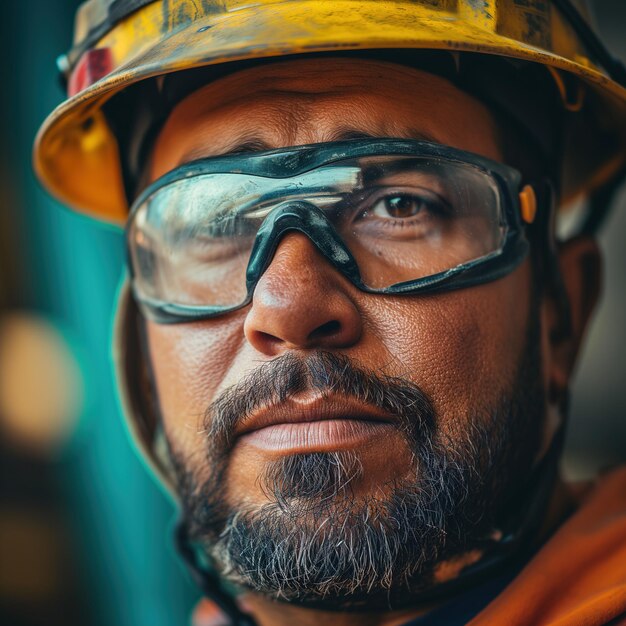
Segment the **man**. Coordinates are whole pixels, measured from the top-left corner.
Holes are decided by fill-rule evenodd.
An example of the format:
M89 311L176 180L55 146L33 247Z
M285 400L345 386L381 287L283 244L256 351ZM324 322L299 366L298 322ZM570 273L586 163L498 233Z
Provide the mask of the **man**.
M109 2L94 0L81 9L76 48L64 61L71 97L50 119L39 138L35 161L41 176L60 198L95 215L126 219L131 290L123 289L119 315L119 380L131 426L159 475L182 505L177 544L202 588L238 624L589 624L616 623L626 612L626 472L616 470L585 495L573 493L557 476L572 367L599 290L600 260L590 227L599 217L597 200L580 235L554 246L554 202L615 185L624 161L626 98L624 75L569 2L411 2Z

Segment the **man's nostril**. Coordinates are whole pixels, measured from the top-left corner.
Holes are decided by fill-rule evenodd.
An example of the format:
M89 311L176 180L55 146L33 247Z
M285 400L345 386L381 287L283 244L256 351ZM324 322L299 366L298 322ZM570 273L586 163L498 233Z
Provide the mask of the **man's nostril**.
M336 320L332 320L319 326L313 331L309 335L309 340L315 340L336 335L341 331L341 323Z

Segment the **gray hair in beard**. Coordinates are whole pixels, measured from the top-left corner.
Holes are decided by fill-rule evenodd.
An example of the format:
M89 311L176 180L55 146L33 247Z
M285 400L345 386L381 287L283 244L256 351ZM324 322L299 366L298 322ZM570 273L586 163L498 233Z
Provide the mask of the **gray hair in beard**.
M177 473L184 518L189 534L213 562L221 576L238 585L278 599L331 608L367 608L395 606L399 600L432 584L437 564L472 549L491 543L496 518L518 492L524 476L528 475L539 440L541 418L545 407L537 334L530 333L528 349L519 368L516 388L499 405L468 421L465 431L446 441L437 426L436 414L427 395L409 381L368 372L346 356L321 352L304 357L287 354L261 366L213 402L206 415L210 479L200 482L172 449L172 457ZM387 486L388 497L355 497L350 486L364 473L357 454L351 452L317 453L291 455L269 464L259 481L271 502L259 508L230 507L226 493L226 470L234 442L233 429L258 408L275 405L304 390L345 395L395 414L415 459L412 477Z

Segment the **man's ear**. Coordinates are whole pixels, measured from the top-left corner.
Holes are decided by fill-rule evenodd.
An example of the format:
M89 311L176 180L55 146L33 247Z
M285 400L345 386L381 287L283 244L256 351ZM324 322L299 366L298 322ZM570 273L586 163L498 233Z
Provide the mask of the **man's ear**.
M551 353L550 366L550 385L553 392L558 396L567 389L586 328L600 295L602 283L602 260L599 248L595 240L588 236L579 236L558 245L558 259L563 289L564 302L559 303L556 295L548 298L552 304L548 318ZM569 306L569 312L563 309Z

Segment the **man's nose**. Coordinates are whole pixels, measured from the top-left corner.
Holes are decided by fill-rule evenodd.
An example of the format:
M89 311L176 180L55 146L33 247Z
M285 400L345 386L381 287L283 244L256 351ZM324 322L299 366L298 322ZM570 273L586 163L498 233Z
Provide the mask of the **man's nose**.
M300 233L290 232L284 236L270 264L256 285L251 306L244 324L245 337L255 349L269 356L276 356L289 349L332 349L349 347L358 341L362 332L362 321L360 311L349 293L355 289L321 254L307 236Z

